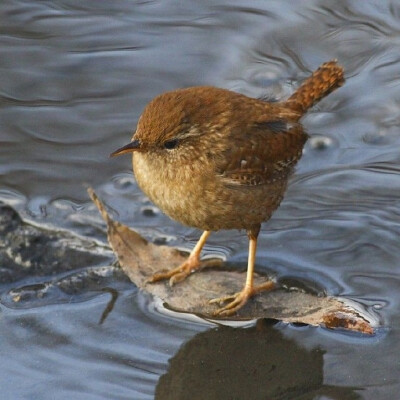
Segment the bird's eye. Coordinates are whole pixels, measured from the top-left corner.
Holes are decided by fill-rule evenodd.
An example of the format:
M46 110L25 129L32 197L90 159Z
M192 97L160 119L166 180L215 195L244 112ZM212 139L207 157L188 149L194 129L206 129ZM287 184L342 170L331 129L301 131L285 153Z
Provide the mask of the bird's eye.
M176 139L171 139L173 140L169 140L164 143L164 148L165 148L169 150L173 149L177 146L178 142L178 140Z

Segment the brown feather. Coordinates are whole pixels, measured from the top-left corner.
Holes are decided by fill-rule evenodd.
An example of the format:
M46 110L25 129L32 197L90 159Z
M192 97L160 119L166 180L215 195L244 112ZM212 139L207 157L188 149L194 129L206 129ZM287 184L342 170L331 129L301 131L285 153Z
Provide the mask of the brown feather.
M343 85L344 81L344 68L337 64L337 60L332 60L323 64L315 71L313 73L287 101L287 106L303 114L311 107L334 90Z
M303 131L300 124L294 123L287 123L288 131L275 132L269 129L267 123L264 129L260 129L260 125L256 125L253 129L247 130L246 134L238 133L232 133L230 140L236 144L227 149L224 154L223 162L218 165L217 172L221 175L223 182L229 185L255 186L271 184L279 180L286 180L292 172L295 165L301 156L303 146L307 139L307 135Z

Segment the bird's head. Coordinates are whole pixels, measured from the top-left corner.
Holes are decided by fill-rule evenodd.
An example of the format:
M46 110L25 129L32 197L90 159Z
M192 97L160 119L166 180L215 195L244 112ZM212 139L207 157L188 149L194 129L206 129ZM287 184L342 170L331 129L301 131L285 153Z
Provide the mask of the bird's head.
M188 159L195 157L196 149L201 138L208 130L204 107L207 107L201 94L203 88L189 88L167 92L156 97L146 106L138 122L136 131L133 136L131 142L115 151L111 155L112 157L128 153L146 153L154 157L159 156L163 157L168 160L180 158L184 158ZM197 93L200 89L200 95Z

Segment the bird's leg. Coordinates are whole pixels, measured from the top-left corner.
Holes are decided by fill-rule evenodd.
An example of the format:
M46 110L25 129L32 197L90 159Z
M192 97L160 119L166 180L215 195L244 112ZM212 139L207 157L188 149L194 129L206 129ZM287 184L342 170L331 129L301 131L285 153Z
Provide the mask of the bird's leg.
M214 312L214 316L228 316L233 314L246 304L249 298L262 291L271 290L274 286L274 282L268 281L258 286L254 286L254 281L253 277L256 253L257 239L260 229L260 225L247 231L249 242L249 248L248 263L245 286L240 292L234 294L211 300L210 303L216 303L220 304L225 302L230 301L226 306L221 308Z
M202 249L211 233L211 231L204 231L196 245L191 252L187 260L179 266L175 268L165 271L161 271L156 273L149 278L147 282L152 283L156 282L161 280L168 279L171 286L174 284L184 280L188 276L197 270L211 265L217 265L215 260L200 261L200 256Z

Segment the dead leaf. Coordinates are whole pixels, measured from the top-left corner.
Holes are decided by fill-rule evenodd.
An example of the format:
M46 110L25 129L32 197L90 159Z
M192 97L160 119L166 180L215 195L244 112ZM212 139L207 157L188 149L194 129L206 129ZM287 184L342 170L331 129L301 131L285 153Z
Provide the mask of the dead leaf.
M108 227L108 240L123 270L139 288L162 299L170 309L180 312L191 313L210 319L217 319L212 315L218 306L214 304L209 304L209 300L237 292L241 289L245 281L245 272L223 268L210 268L190 276L185 280L171 287L167 280L155 283L146 283L147 279L159 270L172 268L182 263L188 257L179 250L166 246L152 244L146 240L133 230L122 224L111 219L102 203L92 189L88 189L88 193L98 208ZM291 323L302 323L312 325L323 325L330 328L342 328L367 334L373 334L376 322L372 316L347 304L345 300L332 297L320 297L306 293L302 291L278 289L264 292L256 296L229 320L247 320L263 318L269 318ZM264 282L268 278L259 274L255 274L255 284Z

